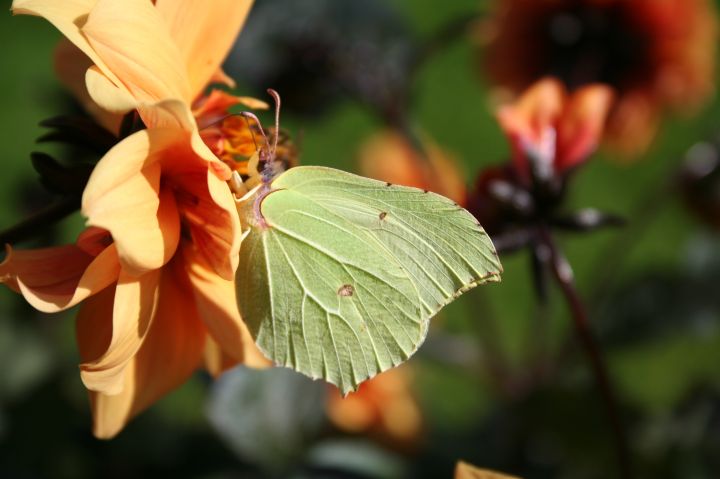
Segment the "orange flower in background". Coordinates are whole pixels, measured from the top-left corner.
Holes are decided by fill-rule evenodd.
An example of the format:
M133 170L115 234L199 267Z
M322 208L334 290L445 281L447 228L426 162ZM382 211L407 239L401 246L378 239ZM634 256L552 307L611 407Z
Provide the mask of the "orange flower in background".
M520 479L515 476L511 476L485 469L481 469L462 461L459 461L456 466L455 470L454 479Z
M586 161L595 150L603 134L604 126L613 101L613 94L610 88L604 85L588 85L568 94L562 83L554 79L543 79L528 89L516 102L500 107L496 116L511 145L511 159L509 163L484 169L479 175L469 198L468 207L490 235L496 235L532 219L536 213L536 208L534 195L540 191L544 202L551 198L558 199L562 196L564 180L573 169Z
M356 392L350 394L345 397L334 387L329 387L327 410L328 416L333 424L343 431L354 434L366 434L393 445L403 448L411 448L417 444L421 437L423 427L421 411L411 391L410 384L412 378L407 365L391 369L363 383Z
M662 113L667 107L682 112L692 112L714 93L717 32L716 12L708 0L498 0L493 18L485 27L487 43L483 63L492 81L517 93L546 75L558 77L573 91L588 84L605 83L612 87L618 94L611 113L605 135L610 144L627 153L636 154L645 150L653 139Z
M227 183L236 167L234 157L227 162L217 159L218 137L208 141L199 131L198 123L216 122L237 102L261 107L261 103L215 91L206 96L203 91L210 81L222 78L220 66L247 15L252 0L227 0L204 3L186 0L81 0L60 4L50 0L16 0L12 11L42 16L54 24L74 46L59 49L67 60L64 78L91 114L111 129L119 114L135 109L147 128L126 138L107 153L95 167L82 197L82 211L89 225L74 245L30 251L9 251L0 268L0 281L19 292L40 311L57 312L84 301L78 315L77 334L82 363L81 376L90 393L96 436L113 437L134 416L186 380L203 363L214 374L237 362L258 366L267 365L239 315L235 299L234 277L240 242L240 226L233 195Z
M367 140L361 147L358 154L360 173L366 176L383 181L432 191L449 198L462 205L466 203L466 190L461 172L455 159L426 137L422 137L422 146L413 145L403 134L393 130L387 130L378 133ZM421 153L420 148L425 154Z
M542 176L561 175L585 160L595 151L602 136L606 119L612 103L613 93L609 87L602 85L590 85L579 89L569 96L561 82L554 79L543 79L531 87L514 103L500 107L497 112L497 118L501 127L510 140L512 152L512 162L519 175L529 182L531 164L537 165L536 173Z

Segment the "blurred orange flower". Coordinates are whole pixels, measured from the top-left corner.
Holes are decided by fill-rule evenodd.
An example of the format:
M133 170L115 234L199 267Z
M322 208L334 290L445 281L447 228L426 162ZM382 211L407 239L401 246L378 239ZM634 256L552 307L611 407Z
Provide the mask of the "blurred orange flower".
M136 109L147 129L133 134L116 145L97 163L82 197L82 211L89 225L74 245L30 251L9 251L0 268L0 280L25 296L32 305L44 312L58 312L85 300L76 322L83 382L90 391L95 435L105 438L115 436L130 419L166 393L183 383L204 360L207 368L215 374L237 361L256 366L267 365L238 313L233 282L240 242L240 227L234 197L227 183L235 166L216 158L217 142L204 142L197 122L218 121L230 106L240 102L256 107L262 103L217 92L202 96L209 81L221 78L220 67L252 4L252 0L225 0L208 3L185 0L79 0L59 5L52 0L15 0L12 11L42 16L52 22L75 47L61 47L68 60L64 77L90 112L109 128L116 126L117 114ZM80 80L78 65L84 65L84 85Z
M545 75L557 76L572 90L594 83L606 83L618 92L606 131L606 138L610 144L627 153L636 154L646 149L656 132L661 114L666 107L683 112L692 112L714 93L717 34L716 14L710 0L498 0L493 18L483 29L487 47L483 59L487 72L494 82L518 93Z
M520 479L515 476L511 476L485 469L481 469L471 465L462 461L459 461L456 466L454 479Z
M501 127L511 142L513 164L519 175L529 181L531 165L535 165L537 169L535 173L543 176L560 175L584 161L594 152L603 133L605 123L613 98L613 93L609 87L599 84L584 86L569 96L561 82L554 79L543 79L530 87L516 102L500 107L497 112L497 117Z
M407 364L385 372L363 383L357 391L345 397L334 387L329 387L327 410L328 415L333 424L342 430L354 434L366 434L399 448L413 448L420 439L423 427L421 411L410 389L411 376Z
M402 134L394 130L384 130L369 138L361 147L358 154L360 172L366 176L391 183L414 187L435 192L451 199L461 205L465 204L466 191L463 176L455 159L428 138L423 136L421 145L414 145Z
M534 195L539 193L546 201L552 197L553 201L562 195L564 179L576 167L585 161L595 150L603 134L604 127L613 99L613 94L610 88L604 85L587 85L570 94L558 80L546 78L531 86L516 102L498 108L496 116L511 144L511 161L507 164L486 168L478 176L469 198L467 207L480 222L490 235L496 235L533 215L536 207Z

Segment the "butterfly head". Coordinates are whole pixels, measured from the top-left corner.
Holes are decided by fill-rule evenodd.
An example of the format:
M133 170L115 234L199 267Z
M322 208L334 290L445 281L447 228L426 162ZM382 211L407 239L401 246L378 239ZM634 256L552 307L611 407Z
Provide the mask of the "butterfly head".
M279 123L281 100L279 94L274 89L267 89L268 93L272 96L275 102L275 121L274 128L270 130L270 134L264 129L258 117L253 112L241 112L240 115L244 117L250 127L250 120L256 125L262 140L259 145L253 133L258 159L258 166L261 176L262 182L266 184L271 182L273 178L283 171L285 167L282 163L278 161L278 144L281 133Z
M273 127L265 129L260 120L254 113L246 111L232 115L236 123L242 119L242 130L238 125L234 128L244 134L244 149L241 153L241 162L234 163L244 168L233 168L234 173L230 185L237 198L241 198L247 192L259 186L266 187L280 174L298 163L298 149L286 131L280 129L279 121L281 102L279 94L275 90L269 89L268 93L272 96L275 102L275 122Z

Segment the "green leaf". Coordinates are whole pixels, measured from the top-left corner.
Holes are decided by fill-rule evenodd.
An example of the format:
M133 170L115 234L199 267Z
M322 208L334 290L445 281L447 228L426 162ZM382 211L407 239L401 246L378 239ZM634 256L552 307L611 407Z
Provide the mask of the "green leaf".
M487 281L498 281L501 267L491 241L474 217L447 198L413 188L391 185L325 167L297 167L287 171L240 203L241 218L248 231L241 247L237 283L240 311L262 351L278 364L292 368L313 378L322 378L336 385L345 393L357 388L360 383L407 360L425 339L430 319L445 305L470 288Z

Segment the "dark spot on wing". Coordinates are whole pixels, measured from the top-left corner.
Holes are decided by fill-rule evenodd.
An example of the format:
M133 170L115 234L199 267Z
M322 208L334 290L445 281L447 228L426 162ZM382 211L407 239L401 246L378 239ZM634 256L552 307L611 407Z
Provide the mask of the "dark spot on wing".
M426 189L423 190L424 193L428 193L430 191Z
M392 183L388 182L386 182L386 186L388 187L392 186Z
M379 214L379 218L380 220L384 220L387 215L387 213L386 212L382 212Z
M338 289L337 294L342 297L348 297L353 296L354 292L354 290L353 286L349 284L344 284L346 285L343 285Z

